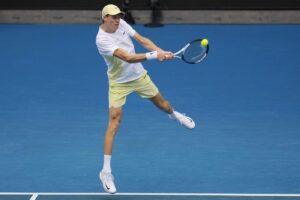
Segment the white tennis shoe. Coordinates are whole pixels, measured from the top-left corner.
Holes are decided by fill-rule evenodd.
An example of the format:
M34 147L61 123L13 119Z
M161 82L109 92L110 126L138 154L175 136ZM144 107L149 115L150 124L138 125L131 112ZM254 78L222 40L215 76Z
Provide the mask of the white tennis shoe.
M109 172L101 171L99 175L99 177L103 185L104 190L109 193L112 194L116 193L116 188L114 183L114 179L113 175Z
M176 111L173 111L173 114L169 114L169 116L172 120L173 119L177 120L180 124L189 129L193 129L195 126L195 122L189 117L184 114L182 114Z

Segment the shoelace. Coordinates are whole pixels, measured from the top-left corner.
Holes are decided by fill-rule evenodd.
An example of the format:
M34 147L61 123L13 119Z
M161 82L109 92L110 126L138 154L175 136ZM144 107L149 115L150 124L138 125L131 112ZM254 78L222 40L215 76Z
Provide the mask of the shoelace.
M174 119L176 119L180 124L184 124L183 123L181 119L187 118L190 122L193 122L193 120L189 117L185 114L187 113L180 113L180 116L177 118L173 117L170 115L169 114L169 118Z
M110 173L105 173L104 175L104 179L108 182L113 182L114 178L112 174Z
M179 120L180 124L183 124L182 119L184 119L185 116L186 118L186 113L181 113L181 114L178 119L178 122Z
M113 181L114 179L113 175L111 174L107 174L106 178L107 178L108 181Z
M182 113L178 120L180 123L181 124L182 124L184 123L180 120L186 118L191 122L193 121L190 117L186 116L186 113Z

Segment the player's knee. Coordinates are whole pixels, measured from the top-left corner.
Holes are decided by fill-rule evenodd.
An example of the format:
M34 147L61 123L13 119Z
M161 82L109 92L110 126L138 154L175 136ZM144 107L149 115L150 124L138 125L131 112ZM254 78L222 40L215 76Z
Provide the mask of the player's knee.
M112 116L111 120L110 121L110 126L112 130L113 133L117 133L116 132L120 125L121 121L121 117L116 115L117 116Z

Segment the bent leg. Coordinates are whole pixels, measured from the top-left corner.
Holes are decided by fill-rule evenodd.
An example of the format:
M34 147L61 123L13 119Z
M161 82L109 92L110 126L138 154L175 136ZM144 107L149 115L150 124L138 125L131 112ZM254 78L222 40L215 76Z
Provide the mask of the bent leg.
M160 93L157 94L157 95L149 99L158 107L158 108L166 113L170 114L173 113L173 108L171 104L166 100L164 99Z
M193 129L195 127L195 123L194 122L191 118L176 111L175 111L170 103L162 97L160 93L157 94L157 95L149 99L157 106L157 107L166 113L168 113L170 118L173 119L177 120L179 123L189 129Z

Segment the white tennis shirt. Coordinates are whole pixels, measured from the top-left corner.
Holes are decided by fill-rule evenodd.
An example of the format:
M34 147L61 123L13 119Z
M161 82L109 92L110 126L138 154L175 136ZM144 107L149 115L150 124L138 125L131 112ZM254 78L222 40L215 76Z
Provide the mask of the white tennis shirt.
M112 55L116 49L120 48L126 51L130 54L135 54L135 49L131 39L134 35L136 31L127 23L124 20L120 19L120 23L118 29L113 33L108 33L104 31L99 27L98 33L96 37L96 44L99 52L103 57L108 67L107 73L109 80L119 83L123 83L135 80L141 77L146 71L141 63L129 63L122 60Z

